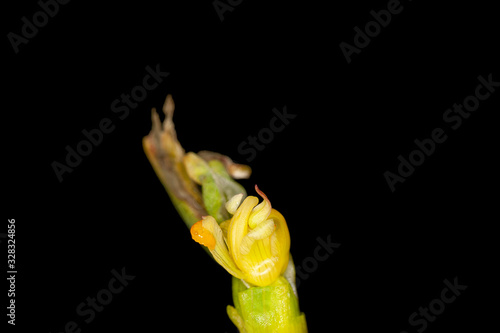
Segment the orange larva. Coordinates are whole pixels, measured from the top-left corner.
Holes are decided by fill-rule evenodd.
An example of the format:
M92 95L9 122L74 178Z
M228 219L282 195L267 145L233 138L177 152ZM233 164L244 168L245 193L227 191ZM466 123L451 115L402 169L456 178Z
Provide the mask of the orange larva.
M214 237L211 232L203 227L202 222L203 221L198 221L190 229L193 240L194 240L200 244L205 246L209 248L210 250L214 250L215 248L216 242Z

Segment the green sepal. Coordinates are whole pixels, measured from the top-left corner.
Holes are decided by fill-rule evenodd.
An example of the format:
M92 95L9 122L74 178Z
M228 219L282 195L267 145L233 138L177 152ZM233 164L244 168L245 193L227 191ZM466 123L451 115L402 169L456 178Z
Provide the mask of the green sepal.
M232 286L234 307L228 306L227 312L231 320L238 328L241 333L302 333L307 332L307 327L304 313L300 313L298 301L289 282L281 275L275 282L268 286L264 287L253 287L247 288L241 280L233 277Z
M230 217L225 207L226 202L232 197L237 194L242 193L246 196L246 191L240 184L233 180L226 170L225 166L218 160L211 160L207 162L193 152L189 152L184 160L184 164L188 173L189 177L197 183L201 185L201 189L204 206L209 215L213 216L219 224Z

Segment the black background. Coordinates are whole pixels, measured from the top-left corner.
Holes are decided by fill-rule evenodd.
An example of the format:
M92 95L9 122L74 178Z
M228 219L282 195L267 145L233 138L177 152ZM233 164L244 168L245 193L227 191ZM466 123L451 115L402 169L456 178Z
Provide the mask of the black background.
M403 9L348 65L338 45L343 41L353 45L354 26L362 27L372 19L369 11L385 9L388 1L345 1L327 2L244 1L220 19L211 1L69 2L15 55L6 35L10 32L20 33L23 15L29 18L41 9L35 0L4 4L4 70L3 173L5 179L2 232L6 232L7 217L17 220L16 331L61 332L68 321L76 321L83 332L162 331L236 332L224 309L231 303L230 276L193 242L143 153L141 139L151 130L150 109L161 107L166 94L172 94L176 104L175 122L178 136L186 151L214 150L245 164L246 156L237 151L240 143L269 125L274 107L297 116L249 163L254 171L250 180L241 181L251 195L257 183L288 221L296 265L312 255L320 237L342 245L300 285L299 294L310 332L417 331L408 324L408 316L441 295L445 279L469 286L425 332L485 331L498 313L487 301L494 301L494 225L497 217L498 121L493 120L499 101L498 90L454 131L442 121L443 112L474 92L479 74L500 82L498 42L499 20L491 4L420 1L402 2ZM415 148L414 139L426 139L435 127L445 128L448 139L392 193L382 174L397 171L399 154L407 157ZM60 184L50 164L54 161L64 162L66 144L74 148L83 137L81 130L96 128L102 118L110 118L116 127ZM123 269L136 278L88 325L74 312L77 306L107 286L112 269ZM111 102L141 83L147 65L171 74L122 121L110 109Z

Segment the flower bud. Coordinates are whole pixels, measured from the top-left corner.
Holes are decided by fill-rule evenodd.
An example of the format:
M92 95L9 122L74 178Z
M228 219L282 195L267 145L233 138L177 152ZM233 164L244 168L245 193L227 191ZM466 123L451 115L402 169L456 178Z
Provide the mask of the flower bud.
M230 220L223 222L228 232L224 233L213 217L209 216L198 222L191 229L191 233L194 240L208 248L216 261L220 264L231 274L236 277L244 280L248 283L257 286L266 286L272 284L286 269L289 260L290 238L289 231L284 217L276 210L271 207L271 203L263 192L256 187L256 191L264 199L259 205L257 196L248 196L241 202L242 196L229 200L227 207L229 212L234 214Z

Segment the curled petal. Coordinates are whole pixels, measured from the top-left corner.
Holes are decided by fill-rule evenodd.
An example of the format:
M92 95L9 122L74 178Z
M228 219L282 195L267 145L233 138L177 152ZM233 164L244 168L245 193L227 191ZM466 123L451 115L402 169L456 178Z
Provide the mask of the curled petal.
M270 202L266 195L261 191L259 189L257 185L255 185L255 189L258 193L264 200L261 203L254 207L249 217L248 222L250 228L254 228L260 223L267 219L271 211L272 207Z
M259 224L256 228L250 231L243 239L240 249L241 254L245 255L249 254L252 247L256 240L260 240L271 236L274 231L275 227L274 220L270 219L264 222Z
M248 218L253 208L257 205L258 201L257 197L253 196L248 196L239 207L233 216L230 223L227 236L228 242L228 247L231 254L236 263L239 263L241 256L240 249L242 241L244 237L248 232Z

